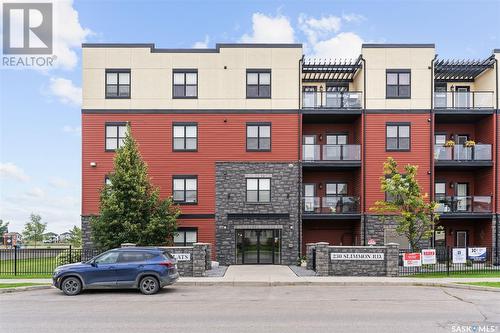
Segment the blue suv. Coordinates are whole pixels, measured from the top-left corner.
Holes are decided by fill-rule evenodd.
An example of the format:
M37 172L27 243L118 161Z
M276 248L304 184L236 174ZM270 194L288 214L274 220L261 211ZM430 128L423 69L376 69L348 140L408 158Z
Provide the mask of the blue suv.
M67 295L71 296L79 294L82 290L89 289L118 288L131 288L138 289L144 294L149 295L157 293L162 287L175 283L179 276L176 261L171 254L164 250L157 248L143 248L132 247L109 250L86 262L65 265L57 267L53 274L53 285L61 290Z

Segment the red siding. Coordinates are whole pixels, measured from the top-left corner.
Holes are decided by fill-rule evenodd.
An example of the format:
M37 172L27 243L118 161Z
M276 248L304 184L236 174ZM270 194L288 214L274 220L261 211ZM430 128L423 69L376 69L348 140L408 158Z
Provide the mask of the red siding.
M427 172L431 171L430 156L431 147L430 146L430 123L428 114L367 114L365 119L366 123L366 145L365 150L366 158L365 162L366 182L366 205L364 210L369 213L369 208L373 206L376 200L384 200L384 194L380 190L380 179L383 175L383 164L387 157L391 156L399 163L401 172L405 164L411 164L419 166L417 179L424 193L430 193L430 176ZM385 147L386 145L386 122L411 122L411 151L407 152L387 152Z
M360 244L360 236L359 232L360 228L360 221L307 221L303 222L303 229L302 252L305 253L305 245L308 243L323 242L327 242L331 245L356 245Z
M443 220L438 223L444 227L446 242L446 246L454 247L456 243L456 231L467 231L469 239L468 244L470 246L477 246L492 247L492 231L491 220L473 220L467 221L459 220L451 221L447 220Z
M347 183L347 191L349 196L359 196L359 192L355 185L357 182L356 177L358 173L355 169L351 171L305 171L303 175L303 184L310 183L316 184L316 196L322 197L326 195L326 183L338 183L343 182ZM321 190L318 185L319 183L323 184Z
M197 242L210 243L212 244L212 258L215 259L216 248L215 247L215 230L214 232L215 221L212 219L178 219L178 225L184 227L197 227Z
M312 124L306 123L308 124L303 124L303 135L317 135L317 144L326 144L326 134L348 134L348 144L360 144L359 136L360 138L360 133L356 131L354 123L330 123ZM320 139L319 135L323 136Z

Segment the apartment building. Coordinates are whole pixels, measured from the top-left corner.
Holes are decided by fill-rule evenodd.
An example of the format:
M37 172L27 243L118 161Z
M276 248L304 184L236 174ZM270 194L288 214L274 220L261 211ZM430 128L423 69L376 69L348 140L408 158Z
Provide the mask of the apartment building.
M359 58L348 60L318 60L304 58L301 44L217 44L216 49L160 49L151 44L83 44L82 169L82 225L86 247L91 245L89 217L99 213L99 192L113 168L114 151L121 145L128 123L148 166L152 182L159 187L162 196L172 196L181 209L178 234L173 241L179 246L206 241L214 245L213 258L224 264L292 264L304 250L306 243L324 241L337 245L358 245L396 241L406 247L406 241L396 235L394 222L373 213L369 208L386 195L379 190L383 162L391 155L402 165L408 163L419 165L419 183L430 199L438 201L441 230L436 231L431 246L487 246L498 258L498 141L498 61L500 49L484 60L458 60L440 59L433 44L364 44Z

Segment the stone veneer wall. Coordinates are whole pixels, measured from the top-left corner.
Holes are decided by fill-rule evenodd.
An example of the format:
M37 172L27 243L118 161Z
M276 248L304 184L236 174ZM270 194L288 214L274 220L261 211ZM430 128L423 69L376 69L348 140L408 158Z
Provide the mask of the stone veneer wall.
M299 167L297 163L257 162L216 162L216 246L217 260L223 265L236 264L236 236L235 231L239 229L281 229L281 264L291 264L296 263L299 253ZM266 178L271 177L271 203L246 203L246 178ZM227 214L239 214L239 217L231 217Z
M90 222L91 216L82 216L81 219L82 239L82 248L85 250L92 250L94 247L91 236L91 229Z
M180 276L201 277L205 275L205 271L211 268L211 264L210 257L211 248L210 244L206 243L194 243L193 246L179 247L161 247L173 254L190 254L190 261L178 261L177 265Z
M376 245L382 245L386 243L385 236L385 231L390 230L391 232L395 232L397 225L397 223L392 216L372 215L366 215L366 226L365 224L366 232L366 242L371 239L373 239L376 241ZM422 248L430 246L431 242L429 241L423 240L419 243Z

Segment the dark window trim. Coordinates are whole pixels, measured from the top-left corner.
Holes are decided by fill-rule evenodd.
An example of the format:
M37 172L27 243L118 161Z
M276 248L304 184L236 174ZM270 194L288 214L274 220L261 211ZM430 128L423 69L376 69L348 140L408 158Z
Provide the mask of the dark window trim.
M197 205L198 203L198 175L173 175L172 178L172 200L175 204L184 205ZM194 202L186 202L186 193L185 195L186 189L186 184L185 180L187 179L196 179L196 201ZM178 201L174 200L174 180L176 179L183 179L184 181L184 200L182 201Z
M272 201L272 178L265 177L261 178L257 178L247 177L249 178L245 178L245 201L246 203L255 204L270 204ZM257 185L257 201L248 201L248 180L250 179L254 179L258 180ZM260 201L260 180L263 180L261 179L269 180L269 201Z
M326 182L325 183L325 197L329 197L344 196L349 196L348 187L348 183L344 181L328 181ZM327 185L335 185L336 187L336 194L331 194L329 195L327 191ZM346 194L339 194L338 191L338 185L341 184L345 185L346 190Z
M107 146L107 126L114 126L116 127L121 126L125 126L129 125L130 127L130 122L105 122L104 127L104 144L105 152L116 152L116 149L108 149ZM118 147L118 141L119 137L117 136L117 149ZM117 134L118 135L118 131Z
M197 243L198 241L198 227L178 227L176 231L178 233L183 232L184 234L184 240L183 245L181 245L178 243L173 242L175 246L189 246L191 245L187 245L185 232L190 231L196 231L196 239L194 243Z
M198 88L199 84L198 69L189 68L187 69L181 69L177 68L179 69L173 69L172 72L172 99L198 99ZM186 96L186 87L188 86L186 83L186 73L196 73L196 96ZM182 85L177 85L179 86L183 86L184 88L184 96L175 96L174 91L175 86L174 81L174 75L177 73L183 73L184 75L184 84Z
M272 97L272 74L271 69L247 69L246 72L246 83L245 87L246 97L248 99L271 99ZM260 83L260 73L269 73L270 77L269 86L269 96L249 96L248 93L248 74L250 73L255 73L259 74L258 77L257 86L257 90L259 93Z
M105 70L105 99L130 99L131 97L131 81L132 83L131 69L129 68L108 68L106 69ZM108 87L107 78L107 74L109 73L129 73L129 92L128 96L108 96L107 91L107 85ZM119 78L119 74L117 77L118 83L116 84L117 88L117 94L119 94L119 89L120 85ZM124 83L123 86L127 86Z
M173 122L172 125L172 151L175 152L197 152L198 150L198 123L196 122ZM194 149L175 149L174 146L174 138L175 140L174 131L174 127L177 126L184 126L184 147L186 147L186 139L187 139L186 135L186 131L185 127L188 126L196 126L196 148Z
M411 99L411 81L412 83L411 74L411 69L386 69L386 99ZM398 74L397 79L398 77L398 81L397 85L389 85L392 86L397 86L398 88L398 96L390 96L388 95L388 91L387 74L390 74L388 73ZM401 73L408 73L409 75L409 84L407 85L400 85L399 82L399 74L403 74ZM399 96L399 87L402 86L408 86L409 88L409 95L407 96Z
M386 152L410 152L411 150L411 122L387 122L385 128L386 126ZM398 148L399 146L399 138L400 140L399 131L399 126L408 126L409 128L409 138L408 136L409 142L409 146L406 150L406 148L402 149L399 148L393 149L388 148L387 141L388 137L387 136L387 127L390 126L398 126L398 134L397 138L398 142Z
M246 131L246 151L249 152L271 152L272 150L272 123L270 122L247 122L245 127ZM248 127L251 126L258 126L259 128L257 133L258 135L257 137L258 147L259 148L255 149L248 148ZM260 149L260 126L269 126L269 130L270 134L269 139L270 143L269 145L269 149Z
M337 138L337 143L338 141L338 136L346 136L346 144L344 145L349 145L349 133L348 131L342 132L341 131L335 132L329 132L329 130L327 129L324 136L324 144L327 145L327 136L336 136ZM340 145L338 144L337 144L335 145Z

